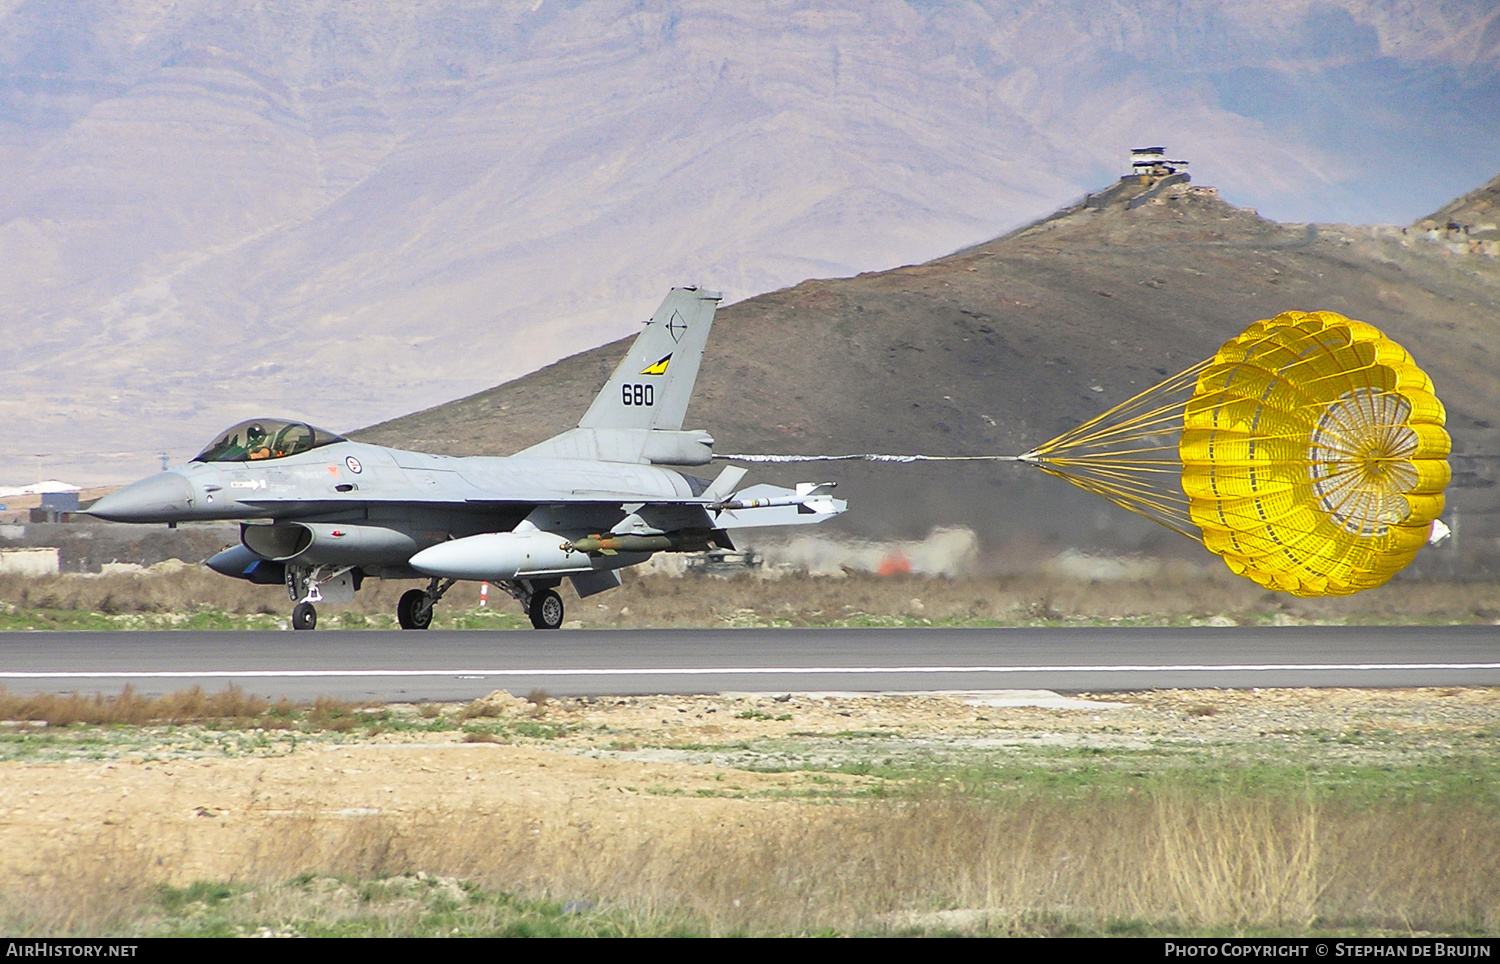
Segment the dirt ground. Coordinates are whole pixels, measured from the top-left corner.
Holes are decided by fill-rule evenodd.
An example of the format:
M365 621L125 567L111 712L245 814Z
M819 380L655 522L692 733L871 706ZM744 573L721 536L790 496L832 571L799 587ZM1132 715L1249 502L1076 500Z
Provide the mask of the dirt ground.
M847 694L754 694L529 702L499 691L486 699L492 730L391 731L360 737L173 727L113 730L94 742L55 741L0 762L0 874L44 874L85 854L136 853L172 883L235 878L255 866L296 864L296 853L268 854L267 848L299 846L284 829L293 817L352 823L374 815L415 818L432 813L496 815L546 841L578 829L607 830L644 841L692 824L727 829L787 821L831 796L857 795L881 779L840 765L859 760L959 762L1044 754L1049 749L1136 750L1153 747L1215 747L1227 754L1280 752L1383 765L1420 753L1466 747L1488 753L1500 731L1500 689L1164 691L1065 698L1042 690L884 697ZM418 726L457 716L464 706L398 708L394 718ZM28 725L4 723L14 737Z

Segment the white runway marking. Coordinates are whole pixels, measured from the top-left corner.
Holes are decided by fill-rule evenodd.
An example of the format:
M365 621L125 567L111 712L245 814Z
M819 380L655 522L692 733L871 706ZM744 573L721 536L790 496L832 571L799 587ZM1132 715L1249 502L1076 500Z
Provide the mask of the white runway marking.
M483 669L479 668L437 669L268 670L62 671L0 672L0 679L183 679L208 677L225 679L294 678L421 678L430 677L497 678L545 676L568 677L717 676L933 674L1010 674L1071 673L1342 671L1500 670L1500 662L1469 663L1392 663L1138 664L1022 666L892 666L870 667L807 666L795 667L724 667Z

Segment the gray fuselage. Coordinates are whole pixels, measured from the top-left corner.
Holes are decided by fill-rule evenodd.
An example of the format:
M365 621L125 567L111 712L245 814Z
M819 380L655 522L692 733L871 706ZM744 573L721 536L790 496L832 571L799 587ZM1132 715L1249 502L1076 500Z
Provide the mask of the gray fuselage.
M555 505L573 530L607 531L626 516L628 504L692 499L704 490L704 481L659 466L531 457L454 457L417 453L343 440L299 454L272 460L210 463L194 462L143 480L100 499L89 511L97 517L119 522L156 523L236 520L253 525L286 522L344 524L353 527L378 527L403 537L393 545L359 552L369 574L395 578L419 576L403 564L414 552L447 541L481 533L508 532L539 508Z

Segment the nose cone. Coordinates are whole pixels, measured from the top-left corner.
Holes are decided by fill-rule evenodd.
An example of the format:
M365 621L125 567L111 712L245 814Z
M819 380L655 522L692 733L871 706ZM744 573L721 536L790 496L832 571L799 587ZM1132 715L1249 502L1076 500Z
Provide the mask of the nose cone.
M142 480L102 497L87 510L87 514L110 521L139 523L180 521L190 516L194 500L194 489L185 477L174 472L165 472Z

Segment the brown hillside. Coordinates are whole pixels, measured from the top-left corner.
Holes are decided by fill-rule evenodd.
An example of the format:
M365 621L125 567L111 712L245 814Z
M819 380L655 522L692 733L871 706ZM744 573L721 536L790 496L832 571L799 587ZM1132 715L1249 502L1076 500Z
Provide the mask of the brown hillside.
M1500 175L1484 185L1454 200L1430 215L1417 221L1413 227L1446 230L1450 224L1467 238L1500 238Z
M1457 487L1449 493L1461 516L1466 556L1497 535L1494 455L1500 452L1500 268L1494 258L1463 254L1400 229L1278 224L1223 202L1213 189L1179 184L1133 208L1134 182L1122 182L1104 193L1009 235L925 264L843 279L811 281L729 306L719 312L687 424L711 430L720 452L818 453L872 451L947 454L1019 453L1206 356L1250 322L1289 309L1329 309L1372 323L1406 346L1431 374L1448 409ZM917 535L936 524L975 525L992 548L1075 545L1193 552L1186 542L1021 466L882 466L841 464L762 476L840 479L852 510L838 522L843 530L868 535ZM623 341L579 354L512 383L358 432L363 440L453 454L505 454L573 426L626 347ZM1441 553L1422 557L1441 566Z

